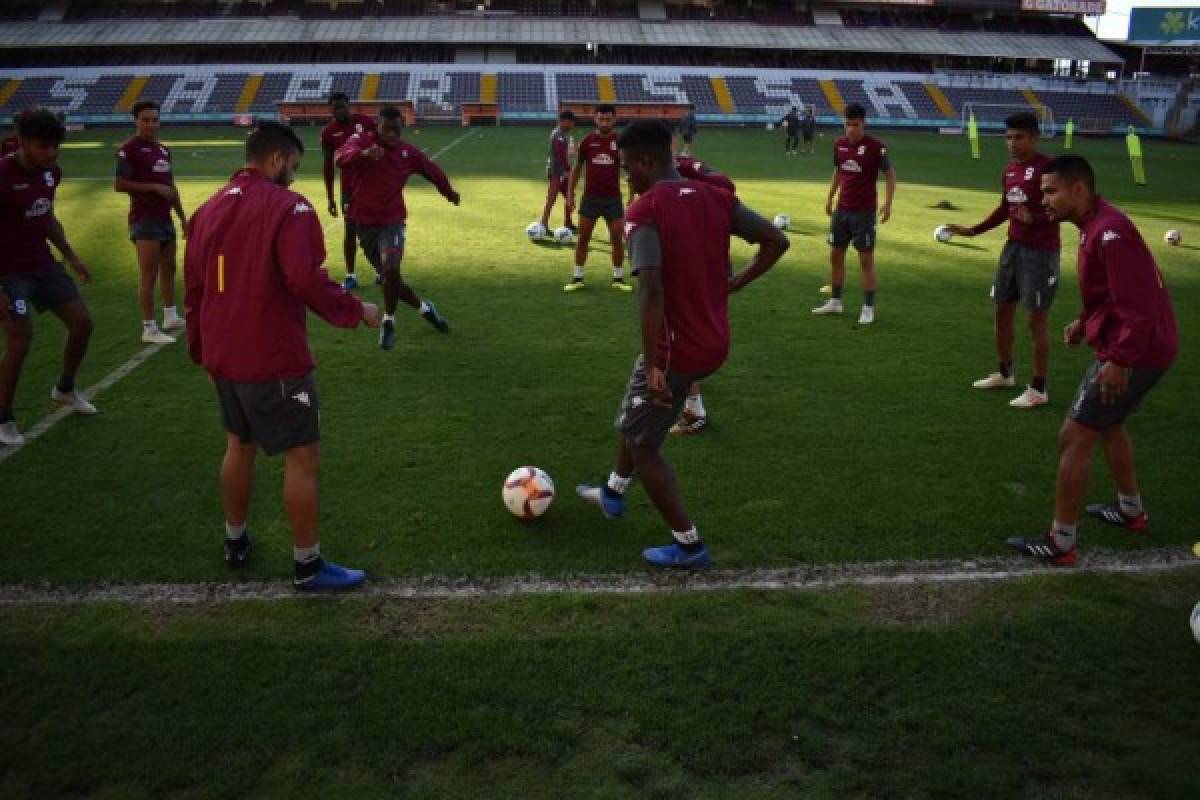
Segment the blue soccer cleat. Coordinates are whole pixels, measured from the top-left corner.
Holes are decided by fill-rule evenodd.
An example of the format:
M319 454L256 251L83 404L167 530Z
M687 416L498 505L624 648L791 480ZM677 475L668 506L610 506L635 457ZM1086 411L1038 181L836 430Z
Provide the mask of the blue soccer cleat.
M427 302L427 310L421 312L421 316L432 325L435 329L444 334L449 332L450 329L448 323L438 313L433 303Z
M366 579L365 571L347 568L319 558L316 567L310 572L305 568L306 575L301 573L299 564L293 579L294 589L305 591L344 591L353 589L361 585ZM303 565L307 568L311 565Z
M348 273L342 283L342 288L348 291L358 288L358 284L356 276L352 273Z
M706 546L701 545L699 549L693 552L686 551L678 543L674 542L665 546L648 548L643 551L643 557L652 567L694 570L707 569L711 564L711 558Z
M394 320L384 320L380 326L379 343L380 348L386 351L394 348L396 341L396 333Z
M624 497L606 486L593 486L585 484L581 484L576 487L576 494L586 502L599 507L606 519L618 519L624 514Z

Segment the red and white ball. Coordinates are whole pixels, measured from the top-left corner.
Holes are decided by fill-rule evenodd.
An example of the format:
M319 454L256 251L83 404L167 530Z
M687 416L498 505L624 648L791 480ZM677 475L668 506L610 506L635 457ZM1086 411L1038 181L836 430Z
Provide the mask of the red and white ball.
M555 494L554 482L546 472L534 466L522 466L511 472L504 482L502 490L502 498L505 505L512 514L518 518L526 521L534 519L545 513L553 501Z

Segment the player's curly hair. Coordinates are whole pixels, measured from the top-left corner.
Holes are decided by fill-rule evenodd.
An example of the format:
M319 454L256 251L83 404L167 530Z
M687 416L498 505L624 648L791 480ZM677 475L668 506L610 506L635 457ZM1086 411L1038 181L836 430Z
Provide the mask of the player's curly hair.
M650 156L660 163L667 163L672 159L671 148L672 136L670 128L660 120L638 120L627 126L618 138L617 145L629 157Z
M34 106L19 113L14 118L14 125L19 137L38 141L44 143L59 144L65 139L66 129L61 114L46 108Z

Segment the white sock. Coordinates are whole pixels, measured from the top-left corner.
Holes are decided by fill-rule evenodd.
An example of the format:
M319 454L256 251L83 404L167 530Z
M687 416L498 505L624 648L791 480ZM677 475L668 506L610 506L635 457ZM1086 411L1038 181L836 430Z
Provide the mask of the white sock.
M418 314L423 314L428 313L431 307L427 301L422 300L418 309Z
M700 542L700 538L696 527L693 525L688 531L672 531L672 536L677 543L684 545L692 545Z
M232 540L240 539L245 532L247 527L245 522L239 525L235 525L227 521L225 524L226 533L225 534L227 539Z
M1055 545L1061 550L1069 550L1075 546L1077 526L1074 524L1068 525L1055 520L1052 522L1051 536Z
M696 416L701 417L706 416L701 394L688 395L685 406L686 410Z
M157 330L157 325L154 319L148 320L143 320L143 328L145 332L152 332Z
M299 547L293 547L295 563L306 563L320 556L320 547L319 542L310 547L305 548Z
M1128 517L1135 517L1139 515L1144 511L1140 494L1134 495L1126 495L1118 492L1118 502L1120 511Z
M607 484L609 489L619 494L623 494L628 488L631 481L631 477L621 477L615 472L611 472Z
M624 275L624 271L623 267L613 267L613 280L623 280Z
M581 281L584 279L584 268L581 266L576 266L574 270L573 279Z
M388 322L395 322L395 314L384 313L383 317L383 321Z
M178 318L177 310L175 306L169 306L163 308L164 320L172 320Z

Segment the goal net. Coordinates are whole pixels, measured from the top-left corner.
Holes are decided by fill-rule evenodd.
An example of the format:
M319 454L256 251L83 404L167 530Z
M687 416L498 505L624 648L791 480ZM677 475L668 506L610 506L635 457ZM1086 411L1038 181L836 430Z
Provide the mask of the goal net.
M1034 106L1028 103L997 104L965 102L961 108L959 134L967 134L970 116L974 113L981 136L994 135L1004 136L1005 130L1005 119L1014 114L1024 112L1032 112L1038 117L1042 138L1053 138L1057 133L1057 127L1052 109L1046 106Z

